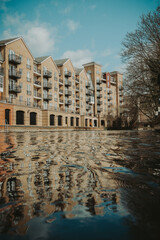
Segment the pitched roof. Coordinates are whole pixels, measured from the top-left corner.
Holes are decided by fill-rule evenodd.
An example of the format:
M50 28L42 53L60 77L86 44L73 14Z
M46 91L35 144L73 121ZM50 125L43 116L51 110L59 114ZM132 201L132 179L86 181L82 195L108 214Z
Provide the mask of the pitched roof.
M54 60L57 66L62 66L65 62L69 60L69 58L65 58L67 59L62 59Z
M39 57L35 58L35 62L36 60L39 64L40 63L47 59L49 56L41 56L43 57Z
M78 76L80 73L83 69L84 68L78 68L74 67L75 71L75 72Z
M1 46L13 41L21 37L15 37L17 38L13 38L2 40L1 39L0 44Z

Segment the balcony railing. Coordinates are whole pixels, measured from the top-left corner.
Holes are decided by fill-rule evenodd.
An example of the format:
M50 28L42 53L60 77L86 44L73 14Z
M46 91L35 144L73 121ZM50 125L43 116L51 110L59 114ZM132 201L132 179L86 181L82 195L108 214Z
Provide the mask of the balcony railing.
M35 92L34 92L34 97L37 98L41 98L41 93Z
M59 89L59 93L62 94L63 94L63 89Z
M15 64L21 64L21 57L15 54L9 54L9 62Z
M76 89L76 92L79 92L79 87L76 87L75 91Z
M41 82L37 80L34 80L34 84L40 87L41 87Z
M107 97L108 101L112 100L112 96L109 96Z
M102 98L102 94L97 94L97 98Z
M4 76L4 68L0 67L0 75L3 76Z
M65 105L71 105L72 103L72 101L70 100L65 100Z
M13 84L15 85L9 86L9 90L10 92L19 93L21 92L21 87L19 85Z
M9 76L15 79L17 79L21 78L21 74L22 76L21 72L16 70L17 69L11 69L13 70L9 70Z
M91 86L90 82L86 82L86 86L87 88L90 87L91 87Z
M97 86L97 91L102 91L102 87Z
M64 103L63 99L59 99L59 104L64 104Z
M78 84L79 83L79 79L77 78L75 78L75 80Z
M79 95L76 94L76 99L79 100Z
M52 76L52 72L48 70L44 70L43 72L43 76L47 78L51 78Z
M91 95L92 93L90 90L86 89L86 95Z
M97 104L98 105L102 105L102 101L99 101L98 99Z
M40 108L42 107L36 102L33 102L33 107Z
M44 100L52 100L52 94L46 94L48 95L44 94L43 97Z
M35 66L34 67L34 73L38 75L41 75L41 70L39 69Z
M77 103L76 106L76 108L80 108L80 104Z
M63 79L59 79L59 84L63 85Z
M96 82L97 84L101 84L103 82L99 79L97 79Z
M31 69L31 65L30 64L26 64L26 66L30 71Z
M102 108L97 107L97 112L101 112L102 110Z
M112 90L111 89L107 89L107 93L110 94L112 94Z
M71 86L71 81L65 80L65 86Z
M69 71L65 71L64 73L65 77L71 77L71 72Z
M44 82L43 84L43 88L50 89L52 89L52 82Z
M68 90L65 90L65 95L71 96L72 92Z

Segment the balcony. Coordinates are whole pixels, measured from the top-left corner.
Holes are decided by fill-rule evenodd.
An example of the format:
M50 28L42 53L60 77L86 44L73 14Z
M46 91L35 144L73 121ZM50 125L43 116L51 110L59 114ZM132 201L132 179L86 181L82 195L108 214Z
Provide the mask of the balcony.
M86 110L91 110L91 106L87 104L86 106Z
M27 95L31 95L31 91L29 90L27 90Z
M121 102L123 102L123 98L120 97L119 100Z
M3 76L4 76L4 68L0 67L0 75Z
M41 107L37 102L33 102L33 107L37 108L41 108Z
M76 106L76 108L80 108L80 104L77 103Z
M101 79L103 82L106 82L106 79L102 74Z
M9 54L9 62L13 64L21 64L21 57L15 54Z
M65 86L71 86L71 81L65 80Z
M62 85L63 85L63 79L59 79L59 84Z
M21 91L21 87L18 85L14 84L14 85L9 86L9 92L18 93L22 92Z
M63 94L63 89L59 89L59 94Z
M102 101L98 100L97 103L97 105L102 105Z
M96 82L97 84L101 84L102 82L100 79L96 79Z
M41 74L41 70L39 69L35 66L34 65L34 69L32 70L34 70L34 74L38 76L42 75Z
M89 104L94 104L94 97L92 95L89 99Z
M76 94L76 100L79 100L79 95Z
M44 70L43 72L43 76L47 78L51 78L52 76L52 72L48 70Z
M48 89L52 89L52 82L44 82L43 84L43 88Z
M71 105L73 103L71 102L73 101L69 100L66 99L65 101L65 105Z
M37 87L41 87L41 82L37 80L34 80L34 85Z
M109 96L107 97L108 101L112 100L112 96Z
M76 92L79 92L79 87L77 87L75 88Z
M88 103L90 99L89 97L86 97L86 102Z
M65 77L71 77L71 71L65 71L64 74Z
M111 84L116 85L116 81L112 76L111 78L111 82L110 80Z
M58 77L54 76L54 80L57 81L58 79Z
M41 99L41 93L35 92L34 93L34 98Z
M9 70L9 76L14 79L20 79L22 74L20 73L22 72L15 70L17 69L11 69L13 70Z
M111 89L107 89L107 93L110 94L112 94L112 90Z
M63 99L59 99L59 104L64 104L64 103Z
M97 98L102 98L102 94L97 94Z
M97 112L102 112L102 108L98 107L97 108Z
M68 90L65 90L65 95L71 96L72 92Z
M77 78L75 78L75 82L78 83L79 83L79 79Z
M86 88L92 87L91 86L90 82L86 82Z
M26 64L27 69L31 70L31 65L30 64Z
M90 95L89 96L93 93L91 91L86 89L86 95Z
M97 91L102 91L102 87L97 86Z
M44 94L43 97L44 100L48 100L48 101L52 100L52 94Z

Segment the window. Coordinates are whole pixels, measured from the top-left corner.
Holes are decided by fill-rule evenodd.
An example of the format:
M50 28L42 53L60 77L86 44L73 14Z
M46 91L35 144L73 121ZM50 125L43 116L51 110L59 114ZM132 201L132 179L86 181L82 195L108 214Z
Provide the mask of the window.
M22 81L21 83L20 81L19 85L22 90L23 85Z
M45 100L43 103L43 109L45 109L46 111L47 107L47 102Z
M27 81L30 82L31 80L30 76L30 72L27 72Z
M109 76L108 74L107 79L109 82Z
M72 74L72 78L74 81L74 71Z
M4 77L0 76L0 92L3 92L3 78Z
M96 73L99 74L100 74L99 70L97 70Z
M23 96L19 96L19 102L22 102L23 100Z
M69 123L68 122L68 118L66 116L65 118L65 124Z
M27 98L27 106L30 106L31 104L31 99L29 98Z
M57 103L54 103L54 107L56 111L57 109Z

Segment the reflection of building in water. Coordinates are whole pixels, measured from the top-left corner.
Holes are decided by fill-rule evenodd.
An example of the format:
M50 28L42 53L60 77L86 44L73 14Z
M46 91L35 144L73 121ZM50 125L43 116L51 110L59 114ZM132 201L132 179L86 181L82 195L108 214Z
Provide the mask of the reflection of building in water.
M31 219L38 216L48 217L53 215L57 212L61 212L65 218L90 217L93 215L104 215L106 206L109 207L114 211L119 200L119 198L116 193L108 190L116 188L116 183L112 178L108 178L109 174L103 167L103 161L99 162L99 159L105 159L103 155L98 151L94 151L97 147L94 142L99 133L93 138L93 133L82 132L78 136L76 132L70 132L62 133L58 132L53 134L39 133L35 134L31 133L26 133L23 135L19 133L16 134L16 150L13 154L13 162L14 176L10 176L3 180L0 191L5 207L1 208L0 216L2 220L0 224L1 231L8 231L12 228L16 228L16 231L21 234L25 233L27 229L26 223ZM86 146L86 140L90 137L90 141ZM8 219L5 222L4 218Z

